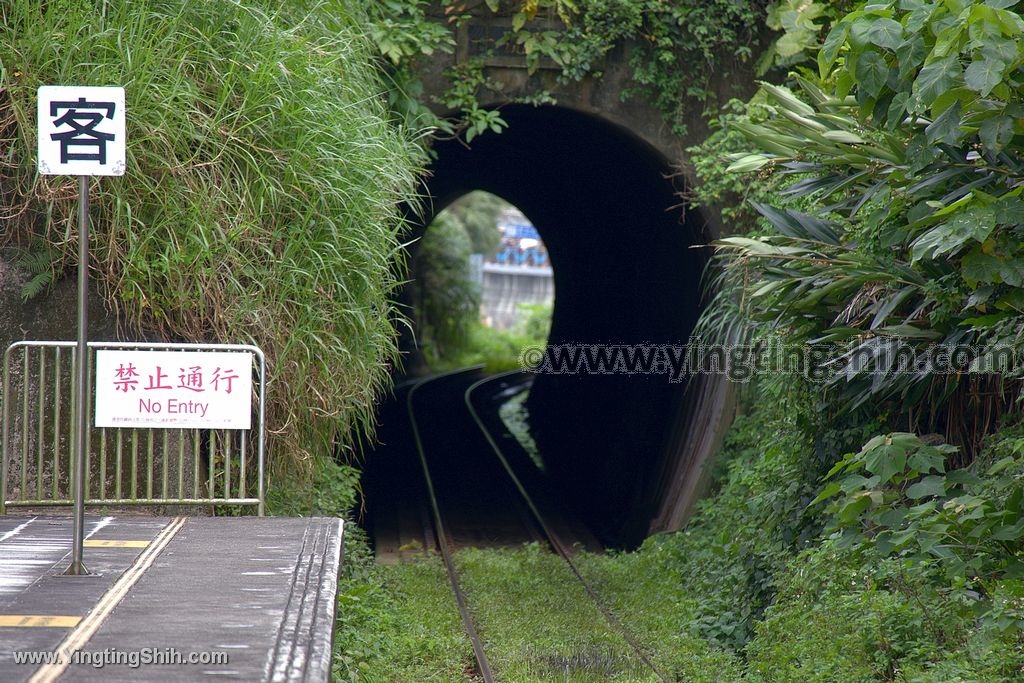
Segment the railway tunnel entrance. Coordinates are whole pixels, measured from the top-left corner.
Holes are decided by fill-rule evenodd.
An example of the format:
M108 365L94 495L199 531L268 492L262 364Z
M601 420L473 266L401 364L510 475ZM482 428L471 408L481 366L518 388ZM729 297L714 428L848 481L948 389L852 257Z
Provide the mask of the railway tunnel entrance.
M509 129L476 138L470 147L457 140L435 143L436 158L424 189L430 204L420 230L453 200L475 189L498 195L518 207L536 227L549 252L556 294L549 344L570 359L605 348L645 349L686 344L699 312L700 280L705 254L694 246L704 242L698 217L683 213L669 160L630 131L589 114L554 106L533 107L520 105L501 108ZM634 547L653 529L674 489L663 481L677 469L681 407L687 382L672 378L665 363L655 363L654 371L576 367L570 362L537 374L528 403L532 427L550 472L562 486L570 503L607 545Z

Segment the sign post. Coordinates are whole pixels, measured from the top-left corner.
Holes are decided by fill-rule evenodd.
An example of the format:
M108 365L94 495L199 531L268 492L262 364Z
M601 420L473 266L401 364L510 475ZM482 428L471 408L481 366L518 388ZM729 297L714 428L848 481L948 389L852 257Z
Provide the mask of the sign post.
M85 87L41 86L38 91L38 170L41 175L76 175L79 181L78 333L75 360L75 383L73 417L73 482L74 510L72 560L66 574L77 575L89 573L83 562L85 482L85 453L88 431L87 401L89 385L88 360L88 275L89 213L88 185L90 176L119 176L124 174L126 155L125 96L123 87Z
M85 490L85 447L88 429L86 411L88 387L88 229L89 214L88 176L79 175L79 242L77 344L75 358L76 375L74 381L75 388L73 445L74 451L73 485L74 509L72 560L66 573L74 575L90 573L83 563L84 521L84 502L87 494Z

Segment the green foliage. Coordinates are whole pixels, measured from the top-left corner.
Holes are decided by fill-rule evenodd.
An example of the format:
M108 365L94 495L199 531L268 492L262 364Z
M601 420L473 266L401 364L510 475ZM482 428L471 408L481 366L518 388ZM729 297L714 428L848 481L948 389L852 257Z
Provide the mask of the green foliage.
M369 25L371 38L380 54L395 66L407 60L421 55L430 56L436 52L449 53L453 51L455 43L452 37L443 25L428 20L424 9L428 4L425 0L382 0L369 4L368 9L371 21Z
M909 433L875 438L827 472L839 453L865 438L863 428L823 430L799 390L773 395L762 386L728 433L713 491L702 503L684 532L650 538L637 553L581 558L580 563L623 620L647 641L670 641L683 668L664 667L680 680L713 680L708 672L718 670L718 679L777 682L906 680L910 681L1017 680L1024 669L1024 582L1007 576L1010 563L1021 554L1020 541L993 538L996 529L1007 529L1015 492L1024 482L1022 427L1007 427L988 441L973 472L945 473L942 492L927 478L941 473L951 447L927 444ZM841 521L850 505L864 497L873 506ZM918 537L897 548L890 535L911 529ZM988 503L961 509L970 496L984 497ZM901 508L907 511L903 528L893 526ZM701 639L726 651L701 651ZM834 495L817 480L840 484ZM813 442L801 435L810 429L820 434ZM816 493L830 508L810 504Z
M531 344L537 346L545 345L550 333L551 321L553 313L553 303L541 304L529 304L520 303L516 306L521 316L515 323L510 332L512 336L522 338L524 345Z
M1009 580L990 583L992 599L980 599L976 586L966 581L948 582L930 565L907 565L902 559L882 557L866 548L838 549L830 541L796 556L779 577L779 592L756 629L756 635L747 648L750 681L863 681L896 680L941 682L955 680L1016 681L1024 665L1021 636L1021 581Z
M724 650L693 631L691 625L704 596L695 592L690 581L692 567L679 564L679 552L676 548L680 539L676 536L652 538L638 552L597 554L581 553L575 558L581 572L609 607L642 645L653 663L669 680L699 683L725 683L743 680L743 662L734 652ZM683 550L692 552L700 548L695 544L690 544ZM703 557L707 562L712 559L705 553ZM709 568L717 564L704 565Z
M1019 420L1015 423L1003 424L997 432L986 439L985 447L971 467L978 473L994 470L998 476L984 478L982 482L975 486L974 492L980 495L996 498L1008 496L1010 487L1020 482L1024 482L1024 423Z
M445 210L455 215L464 225L472 243L472 252L486 255L496 253L500 244L500 234L498 230L498 222L500 213L511 205L495 195L482 191L473 191L451 203Z
M1021 553L1019 541L990 538L994 530L1008 527L1015 488L1022 484L1019 430L1007 429L987 446L976 473L949 473L942 496L928 478L941 469L951 447L927 445L913 435L874 438L858 453L841 460L829 476L847 489L818 497L836 502L826 513L837 529L821 535L820 506L810 504L837 449L846 448L863 430L823 434L813 445L798 435L815 423L792 419L801 410L798 396L759 394L752 412L739 417L727 437L717 490L703 502L685 532L650 539L638 553L584 566L602 576L626 575L656 599L642 608L616 595L614 601L632 623L645 623L639 613L650 608L654 619L743 655L747 665L742 679L756 681L798 681L955 680L1014 680L1024 663L1021 635L1021 581L1007 577L1007 567ZM885 503L856 514L848 525L838 521L850 502L863 498L858 487L870 474ZM898 549L885 535L906 530L887 527L898 508L904 508L917 537ZM959 549L956 544L987 523L983 519L971 520L979 506L995 524L988 527L989 539L968 538ZM970 496L987 496L990 503L963 509ZM953 546L950 551L922 552L917 543L930 547ZM955 571L952 555L958 555L966 562ZM736 675L723 668L724 680L737 680ZM922 505L931 511L926 515L913 512ZM616 584L610 579L601 585L608 589ZM674 605L663 613L657 605Z
M349 682L410 681L462 682L468 666L472 666L472 650L450 596L446 572L438 558L429 558L399 566L376 566L365 532L353 522L347 521L344 530L344 544L336 613L332 680ZM267 493L267 514L294 517L321 516L350 518L357 511L360 471L350 465L339 463L328 457L316 457L310 483L289 478L273 479Z
M376 566L365 531L348 520L344 529L344 542L334 635L333 680L350 682L379 681L462 681L466 667L472 664L472 651L449 593L447 577L440 561L434 558L400 566ZM287 478L272 481L267 494L267 508L270 515L299 517L314 516L343 517L350 521L357 508L360 470L326 457L318 457L313 467L312 479L309 483Z
M572 48L566 41L551 19L556 16L563 26L571 25L573 16L579 12L579 5L571 0L525 0L511 13L511 29L496 41L496 47L506 46L523 55L528 74L533 74L544 59L549 59L555 64L564 67L573 60ZM488 3L488 8L495 13L501 13L501 0L495 0Z
M339 463L326 456L317 456L312 469L312 478L310 482L299 481L293 478L282 478L271 481L267 491L267 513L274 516L306 517L311 516L346 517L355 509L359 490L360 471L351 465Z
M547 337L520 336L517 330L502 331L476 322L470 328L457 353L433 360L432 369L439 372L445 370L482 364L488 373L498 373L522 368L520 356L525 348L533 348L546 345ZM540 331L542 324L537 324L533 329Z
M906 680L914 682L962 680L971 680L1008 682L1018 680L1024 672L1024 640L1021 635L1024 631L1024 585L1019 581L1003 581L992 585L992 608L976 621L968 619L956 623L975 626L963 634L960 641L945 650L941 659L923 662L905 661L903 670Z
M726 0L715 0L710 2L676 3L642 2L643 23L639 31L642 38L630 59L637 91L652 99L676 134L685 135L687 128L684 121L693 100L706 105L716 105L716 86L723 73L728 74L732 66L731 61L746 62L753 58L765 18L763 3L737 3Z
M784 571L788 558L816 536L821 525L815 510L806 508L816 491L822 467L814 456L814 445L805 428L802 415L807 412L805 398L798 392L780 395L758 394L765 407L735 419L716 463L718 473L713 492L702 501L685 531L671 536L650 539L639 552L658 553L681 583L680 590L700 598L690 605L680 627L693 637L700 637L728 651L740 652L752 635L756 623L775 595L777 576Z
M457 353L441 359L434 366L435 371L482 364L488 373L497 373L522 369L521 356L525 349L542 347L547 344L551 321L552 305L518 303L517 308L522 315L508 331L486 326L479 322L472 325L464 342Z
M497 225L499 214L510 205L499 197L477 190L466 195L447 206L427 229L415 258L415 269L420 279L415 283L416 309L420 335L419 344L431 368L434 372L481 364L490 372L501 372L518 368L520 355L525 347L545 345L549 331L553 306L518 304L522 315L512 329L504 331L486 327L479 320L480 291L470 272L470 253L495 254L500 241Z
M770 680L890 680L933 681L957 679L980 680L1012 680L1023 670L1020 581L1007 576L1020 573L1020 457L1015 429L990 441L982 459L995 464L982 471L944 470L952 446L927 444L913 434L897 433L870 439L859 452L846 455L826 476L831 480L814 502L829 501L831 535L824 542L794 558L786 572L778 576L779 593L747 650L752 672Z
M830 500L831 527L837 530L836 537L844 544L868 543L882 556L899 556L919 562L933 562L951 578L997 579L1007 577L1024 578L1024 555L1020 539L1024 538L1024 482L997 478L1006 468L1023 464L1016 456L1005 456L983 473L1000 494L991 497L974 491L984 480L971 470L945 471L946 457L957 449L948 445L928 446L914 434L896 433L872 438L857 454L849 454L826 475L834 479L813 502Z
M925 443L908 433L870 439L860 451L841 459L829 476L850 490L818 497L836 503L830 511L811 503L837 454L866 439L863 427L822 429L802 387L776 394L762 387L745 402L745 412L729 430L713 492L701 503L686 531L649 538L637 553L577 554L580 570L670 680L783 682L824 681L1015 681L1024 673L1024 581L1006 576L1005 563L992 562L991 542L975 542L985 564L951 573L949 556L884 543L892 511L928 504L935 519L915 518L922 537L944 535L936 545L949 544L959 531L938 528L943 513L976 514L946 504L966 495L984 497L994 505L984 515L1000 515L1024 482L1024 427L1010 425L988 440L972 474L945 472L945 486L915 486L942 471L950 447ZM470 606L483 599L478 613L512 680L548 680L550 672L541 666L568 649L577 663L626 666L628 662L591 645L604 632L562 586L558 561L534 547L510 551L472 551L459 556L463 571L469 573ZM414 580L364 590L346 614L361 615L359 634L372 628L379 638L346 641L363 659L365 680L386 680L396 652L411 662L402 632L415 633L422 641L435 644L436 622L449 619L446 611L408 609L436 590L441 576L428 586ZM851 523L820 533L826 521L835 524L850 495L856 500L861 480L876 477L883 505L857 514ZM446 649L435 646L414 656L434 670L448 669ZM580 680L606 680L606 671L569 669ZM647 680L627 667L616 680ZM1019 540L1002 546L1020 556ZM820 434L813 441L806 435L811 428ZM1004 516L990 531L1006 527ZM848 529L857 529L857 540L847 536ZM559 615L545 612L557 603Z
M618 680L642 683L657 681L644 667L618 632L612 628L561 558L535 542L518 548L462 549L455 554L456 565L478 628L486 639L488 656L497 680L513 683L586 683L597 680Z
M751 235L764 232L759 215L752 203L771 204L781 199L774 180L768 175L759 176L756 182L729 170L732 158L748 149L749 143L738 127L766 116L755 102L745 103L734 99L729 101L718 116L707 121L712 133L701 144L687 148L689 163L698 182L687 189L686 198L689 208L702 209L721 218L721 232L725 235ZM746 274L730 267L728 261L716 254L710 260L703 275L702 292L704 308L692 335L709 344L750 344L761 335L744 310Z
M420 332L420 345L429 361L435 363L441 358L454 355L464 348L471 329L479 322L479 287L472 277L470 262L472 244L464 224L453 214L442 211L427 229L414 257L414 269L418 277L416 284L416 314Z
M421 100L424 85L414 74L414 66L419 59L428 58L437 53L451 53L455 46L454 38L448 28L427 18L426 11L428 0L383 0L366 4L368 34L382 62L382 71L388 79L390 107L413 128L437 127L443 129L447 127Z
M446 76L452 83L451 87L442 94L439 100L449 111L458 112L457 118L454 122L448 119L439 120L438 125L441 130L450 134L464 133L467 144L478 135L488 131L499 133L508 125L497 110L484 108L478 101L478 95L482 89L493 91L499 91L501 87L486 75L483 58L476 57L457 64L446 71Z
M724 106L716 117L709 119L708 124L712 132L704 142L687 149L694 174L700 181L686 191L689 206L717 211L728 234L749 234L757 228L760 216L749 202L770 203L781 199L772 184L779 184L770 176L759 177L757 182L750 182L750 178L730 170L730 156L738 155L749 149L749 142L739 128L749 122L763 119L766 114L755 102L747 103L733 99Z
M998 349L1019 355L1022 302L1020 234L1024 211L1019 114L1024 87L1014 72L1024 58L1024 19L1009 9L1014 3L920 1L864 5L835 24L818 55L818 74L806 72L795 79L796 90L764 84L760 96L770 116L734 124L753 147L734 155L732 170L784 181L785 200L754 206L772 225L775 233L752 239L731 237L717 243L745 284L744 297L749 315L794 341L833 345L825 356L830 372L827 384L837 404L854 408L862 405L891 406L911 428L921 423L912 410L930 403L928 428L941 428L973 457L982 436L994 427L996 415L1013 408L1004 394L1015 368ZM900 367L898 354L909 350L918 361L929 358L929 349L959 346L979 348L954 368L938 364ZM971 411L991 416L980 423L970 419Z
M372 33L381 54L389 61L394 77L394 101L401 112L430 117L421 102L422 84L414 75L416 62L440 51L451 52L455 41L449 30L475 16L490 14L508 18L509 28L495 43L495 48L521 55L528 73L533 74L543 64L558 69L564 83L603 75L608 55L624 49L632 74L632 86L621 94L625 97L646 97L658 107L674 132L685 135L688 120L696 107L713 107L735 65L750 63L764 46L768 47L759 60L761 70L804 61L830 19L848 2L833 3L786 0L739 3L728 0L671 2L660 0L491 0L473 7L460 0L442 0L447 27L426 15L424 0L386 0L372 9ZM478 98L485 92L501 93L488 79L482 63L492 52L460 64L447 74L451 87L437 99L452 113L452 120L429 119L442 131L449 134L466 133L467 140L488 130L499 132L505 124L498 112L481 109ZM768 41L766 27L782 33L776 42ZM534 102L554 102L544 92Z
M451 596L444 567L438 558L430 557L416 562L392 566L374 566L371 558L356 559L359 569L342 578L339 588L332 680L350 683L402 683L409 681L436 683L462 683L474 666L472 650ZM346 565L353 561L346 555Z
M835 20L843 16L855 4L855 0L834 0L822 3L804 0L781 0L768 6L766 24L771 30L782 33L763 53L758 62L758 69L762 74L772 67L789 67L813 57L817 52L822 39Z
M859 452L846 455L827 476L831 480L814 502L828 501L830 536L790 561L786 571L777 575L778 593L746 651L754 680L791 681L905 680L912 681L979 680L1016 680L1024 669L1024 603L1019 575L1022 571L1020 538L1022 463L1018 425L990 439L974 471L944 469L952 447L928 444L914 434L896 433L870 439Z
M946 595L920 573L910 574L897 562L862 553L841 552L827 544L807 551L792 559L785 572L779 574L779 591L775 603L768 608L747 651L751 679L757 681L857 681L902 680L901 673L908 665L922 669L942 659L960 641L970 620L969 607L957 596Z
M54 251L56 272L64 272L75 259L75 180L35 174L36 89L41 83L124 84L128 111L128 158L126 176L92 183L92 270L109 307L119 313L126 329L177 340L252 342L266 350L270 375L268 403L269 461L273 469L309 470L313 454L331 452L337 437L372 429L373 402L388 379L387 364L395 358L394 310L390 300L397 284L401 201L411 199L421 155L408 131L393 129L363 34L365 19L353 2L268 2L107 1L64 0L44 3L14 0L0 6L0 211L4 216L0 237L5 245L23 243L30 234Z
M18 267L26 270L32 277L22 286L22 297L26 301L45 292L55 283L57 275L55 265L58 258L49 245L44 243L32 245L36 248L25 251L15 262Z

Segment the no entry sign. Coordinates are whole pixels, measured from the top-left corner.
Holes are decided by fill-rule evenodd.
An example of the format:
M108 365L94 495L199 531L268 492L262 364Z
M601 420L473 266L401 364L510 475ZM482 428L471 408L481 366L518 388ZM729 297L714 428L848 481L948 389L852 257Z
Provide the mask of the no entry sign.
M98 350L96 364L95 427L251 429L252 395L252 353L242 352L135 351L112 350Z

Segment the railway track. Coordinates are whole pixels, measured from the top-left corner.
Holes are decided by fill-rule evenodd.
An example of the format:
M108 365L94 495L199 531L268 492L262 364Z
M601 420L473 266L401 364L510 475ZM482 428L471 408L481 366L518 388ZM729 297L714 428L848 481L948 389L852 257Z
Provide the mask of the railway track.
M422 472L434 540L441 554L455 601L476 659L478 673L485 683L495 681L488 657L459 578L453 552L462 547L516 547L529 542L541 542L562 558L572 575L614 631L618 633L639 661L660 681L669 681L654 665L639 642L615 616L580 571L572 557L577 548L598 549L595 539L560 507L558 494L505 429L497 413L495 397L503 399L528 385L529 376L514 372L486 378L477 367L421 380L410 387L405 395L409 422Z

